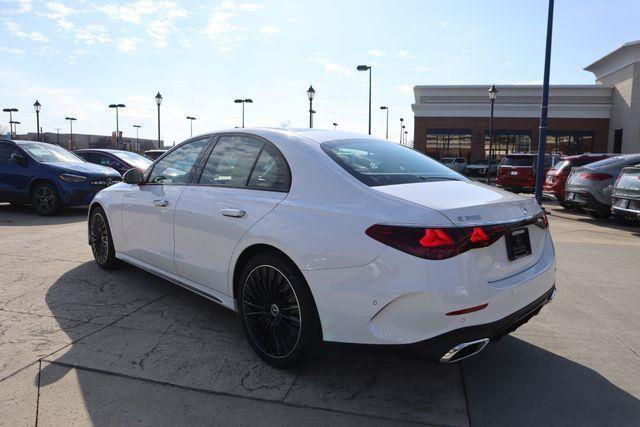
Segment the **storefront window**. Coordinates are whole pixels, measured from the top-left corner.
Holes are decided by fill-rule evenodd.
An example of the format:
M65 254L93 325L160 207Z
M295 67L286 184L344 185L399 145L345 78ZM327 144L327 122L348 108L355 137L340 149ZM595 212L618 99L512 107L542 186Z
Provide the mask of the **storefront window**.
M427 130L426 141L426 154L436 159L444 157L461 157L469 160L471 149L471 133L467 130Z
M494 131L494 137L492 147L492 158L498 160L502 159L506 155L512 153L528 153L531 149L531 137L529 133L524 131ZM489 158L489 133L487 129L485 133L485 158Z
M568 132L550 131L547 136L546 145L545 149L547 153L552 153L568 155L574 155L592 152L594 145L594 132Z

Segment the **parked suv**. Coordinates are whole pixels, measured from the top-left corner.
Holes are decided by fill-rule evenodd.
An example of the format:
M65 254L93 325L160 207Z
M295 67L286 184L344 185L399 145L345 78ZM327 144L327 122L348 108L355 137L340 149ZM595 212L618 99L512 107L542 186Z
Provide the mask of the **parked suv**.
M559 162L546 172L545 181L543 185L543 194L548 197L554 198L559 201L563 207L570 207L564 202L565 194L565 185L572 168L586 165L613 156L609 154L597 154L586 154L562 157Z
M0 140L0 202L20 203L31 203L40 215L52 215L58 212L60 208L67 206L88 205L98 191L121 180L120 174L112 168L88 163L71 152L59 146L43 142Z
M509 154L504 157L499 166L496 185L517 193L522 193L533 192L535 188L536 173L535 172L537 160L537 154L530 154ZM560 155L554 154L553 155L547 154L544 159L544 165L545 171L551 168L554 164L558 162Z
M443 157L440 161L442 164L457 172L462 173L464 169L467 165L467 161L461 157Z
M621 223L629 225L638 223L640 219L640 164L638 165L624 168L614 185L612 193L612 212L616 220Z
M565 202L571 206L580 207L596 218L608 218L611 214L611 198L614 181L624 167L631 166L640 163L640 154L629 154L613 157L596 162L583 167L574 168L568 178L565 190Z
M151 160L136 153L122 150L102 149L84 149L74 151L74 153L91 163L97 164L110 167L116 170L121 174L123 174L128 170L134 168L145 170L152 162Z
M495 176L497 172L498 166L498 161L492 160L489 164L489 160L483 159L468 165L464 168L464 175L471 177L487 177L487 167L491 168L489 172L491 176Z

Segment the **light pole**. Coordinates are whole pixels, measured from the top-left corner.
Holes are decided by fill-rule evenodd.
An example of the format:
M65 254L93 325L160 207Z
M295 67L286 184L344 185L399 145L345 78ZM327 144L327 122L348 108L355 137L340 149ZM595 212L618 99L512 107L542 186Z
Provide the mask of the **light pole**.
M127 107L123 104L121 103L119 104L111 104L110 103L109 108L115 108L116 114L116 147L117 149L121 149L120 145L119 128L119 119L118 114L119 108L123 108Z
M157 118L158 136L157 141L158 139L158 149L161 149L160 118L160 106L162 102L163 98L159 92L158 92L155 98L156 103L157 107Z
M404 132L405 138L405 145L408 146L408 131L405 130Z
M358 71L369 71L369 94L368 113L369 111L368 118L368 134L371 135L371 99L372 77L372 66L368 65L358 65L357 68Z
M546 150L547 122L548 107L549 87L550 65L552 42L553 15L554 7L554 0L549 0L547 27L544 71L543 82L543 90L539 131L538 150L536 176L535 196L538 203L542 206L542 187L544 176L544 158Z
M245 103L253 103L252 99L236 99L235 98L234 103L241 103L242 105L242 126L240 127L244 128L245 126Z
M401 140L401 145L405 145L405 143L407 131L405 130L406 126L404 125L402 125L401 130L402 131L401 135L402 141Z
M403 127L403 123L404 119L402 118L400 118L400 137L399 141L402 146L402 130L404 126Z
M60 143L60 131L61 129L59 128L55 128L55 129L57 132L57 144L59 147Z
M136 147L139 151L140 150L139 139L139 129L143 126L136 124L133 125L133 126L136 130Z
M73 122L77 120L75 117L65 117L65 120L68 120L70 124L70 145L69 149L72 151L73 151Z
M190 122L190 135L192 138L193 134L193 121L196 120L196 117L190 116L186 116L186 120L187 118Z
M489 95L490 105L490 112L489 135L489 156L487 168L487 184L490 185L491 181L491 176L490 178L492 156L493 130L493 125L494 105L497 95L498 91L493 84L492 84L488 91Z
M385 106L380 106L380 110L386 110L386 138L388 141L389 136L388 135L389 126L388 128L389 116L389 107Z
M12 122L13 122L12 114L13 112L17 112L20 111L16 108L5 108L4 107L3 112L8 112L10 116L10 122L9 120L10 126L10 137L12 138L14 137L13 126Z
M314 112L312 104L314 96L315 96L315 91L311 84L307 92L309 103L309 128L313 128L313 116Z
M41 109L41 105L37 99L33 105L36 113L37 129L37 140L40 141L40 129L39 114Z
M338 125L339 124L335 122L331 124L334 126L334 130L337 130Z
M17 125L22 123L19 121L10 121L10 126L11 124L13 125L14 133L14 137L17 136Z

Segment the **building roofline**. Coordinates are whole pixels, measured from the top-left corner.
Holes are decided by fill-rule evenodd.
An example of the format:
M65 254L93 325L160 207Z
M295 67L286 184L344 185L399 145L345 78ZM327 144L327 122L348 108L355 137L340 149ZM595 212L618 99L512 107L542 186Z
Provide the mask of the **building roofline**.
M640 45L640 39L635 41L627 42L610 52L595 61L584 68L585 71L593 72L592 68L605 60L612 55L620 51L632 46Z
M488 89L488 85L479 85L475 84L467 85L461 84L463 85L418 85L414 86L414 89L445 89L456 88L479 89ZM600 88L613 88L613 85L593 84L551 84L549 88L564 88L571 89L573 88L578 89L595 87ZM506 84L504 85L496 85L498 89L503 88L507 88L532 89L541 88L543 84L533 85Z

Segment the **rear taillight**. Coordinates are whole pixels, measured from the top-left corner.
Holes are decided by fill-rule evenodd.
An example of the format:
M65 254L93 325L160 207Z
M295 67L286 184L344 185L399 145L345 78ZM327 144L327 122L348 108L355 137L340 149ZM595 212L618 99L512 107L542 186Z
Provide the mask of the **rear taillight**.
M580 179L589 180L599 181L606 180L612 178L612 175L606 174L607 173L589 172L584 172L579 175Z

